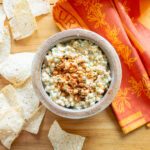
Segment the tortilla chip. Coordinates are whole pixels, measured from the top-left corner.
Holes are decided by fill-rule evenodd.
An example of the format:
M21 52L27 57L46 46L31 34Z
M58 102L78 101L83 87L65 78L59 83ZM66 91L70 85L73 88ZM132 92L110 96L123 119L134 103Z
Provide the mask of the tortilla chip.
M50 1L48 0L28 0L28 2L30 6L32 13L34 16L38 16L49 13L50 11Z
M36 20L32 14L30 7L27 1L28 0L4 0L3 5L4 5L4 9L8 18L9 19L10 19L9 23L11 28L12 34L14 39L19 40L30 36L37 28Z
M67 133L67 132L62 130L57 121L54 121L54 122L51 127L49 131L48 137L52 144L54 148L54 150L81 150L83 146L85 139L86 138L78 135Z
M4 42L3 41L3 36L4 32L3 34L4 27L4 23L6 18L6 16L3 9L2 4L0 4L0 43Z
M31 118L27 121L25 125L24 130L29 132L33 134L38 134L40 127L41 124L45 114L46 110L46 109L42 104L33 114Z
M2 39L2 43L0 43L0 63L1 63L10 55L11 47L11 41L8 27L4 27L3 30Z
M24 119L28 120L32 115L38 107L39 105L39 100L37 96L35 95L31 82L31 80L28 80L25 84L20 87L16 88L16 89L11 85L9 85L5 87L2 89L2 93L8 98L10 99L10 104L22 114ZM16 99L16 101L13 100Z
M0 117L0 132L2 136L0 136L1 143L6 147L9 149L10 148L12 143L15 140L16 136L17 138L22 129L24 124L24 120L18 111L11 106L9 102L11 101L1 93L0 96L0 104L2 104L2 106L0 108L0 112L4 111L3 115L1 116ZM16 101L16 99L13 100Z
M13 85L18 86L22 85L31 75L31 71L32 61L34 57L34 53L15 53L17 54L12 54L1 64L0 65L0 74L6 79L13 84Z

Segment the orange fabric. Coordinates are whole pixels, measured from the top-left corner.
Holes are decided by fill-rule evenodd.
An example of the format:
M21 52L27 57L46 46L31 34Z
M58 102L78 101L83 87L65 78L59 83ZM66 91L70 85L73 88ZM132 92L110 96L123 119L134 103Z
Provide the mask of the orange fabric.
M150 55L150 48L149 44L150 40L150 31L149 31L137 21L138 16L131 16L128 15L128 11L126 11L126 9L129 10L130 10L130 6L129 4L128 6L126 2L126 8L125 10L124 8L123 2L121 3L120 1L116 0L115 1L115 6L116 6L121 19L125 29L129 37L134 44L138 51L137 51L142 60L146 70L149 75L150 75L150 65L149 61ZM132 10L139 12L139 8L135 8ZM137 4L133 1L130 1L130 3ZM149 39L147 36L149 33ZM138 13L139 15L140 17L140 13ZM123 1L124 1L125 0L121 0ZM132 21L131 18L132 17Z
M121 87L115 99L112 104L113 109L117 117L119 123L125 134L145 124L150 121L150 81L148 75L150 72L150 64L149 60L150 48L147 37L150 31L137 21L136 18L138 18L140 14L140 4L139 0L126 1L124 0L119 1L115 0L59 0L53 10L53 15L56 22L60 29L65 30L71 28L75 28L79 27L88 29L98 33L110 41L115 48L120 58L122 66L123 74L122 82ZM135 21L133 24L133 18L133 16Z

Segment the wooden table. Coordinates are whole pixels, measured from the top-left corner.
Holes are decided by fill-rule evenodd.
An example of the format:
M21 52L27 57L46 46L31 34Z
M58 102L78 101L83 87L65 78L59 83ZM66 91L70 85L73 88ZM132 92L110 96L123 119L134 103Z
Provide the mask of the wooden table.
M63 129L69 132L81 135L86 137L86 139L83 150L150 150L150 129L146 129L146 127L143 127L127 135L123 135L121 130L111 109L112 108L108 108L108 109L97 115L91 118L83 120L71 120L65 119L58 117L51 113L52 112L47 111L46 115L41 127L40 131L38 135L33 135L24 131L21 134L15 141L12 146L12 150L53 150L50 142L47 137L49 129L51 125L55 119L59 122ZM12 41L12 53L30 51L36 51L40 44L50 36L59 31L55 24L51 15L50 14L37 18L38 26L38 31L28 38L27 39L15 42L16 41ZM0 88L9 83L0 77ZM5 150L5 148L0 145L0 150Z

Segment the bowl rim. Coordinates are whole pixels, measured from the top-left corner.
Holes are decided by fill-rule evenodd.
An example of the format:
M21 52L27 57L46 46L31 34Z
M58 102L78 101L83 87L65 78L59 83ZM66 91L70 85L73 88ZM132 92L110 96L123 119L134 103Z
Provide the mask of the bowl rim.
M53 113L57 115L65 118L74 119L80 119L89 117L94 115L102 111L109 106L115 97L120 87L122 77L122 73L121 64L118 56L115 50L111 44L104 38L98 34L94 32L88 30L82 29L70 29L60 32L59 32L48 38L39 48L33 60L32 67L32 82L35 92L45 107ZM104 96L99 102L94 105L84 109L78 110L69 109L64 107L60 106L51 100L45 91L41 80L41 69L44 59L45 56L50 48L54 47L57 43L67 41L72 39L86 39L93 42L97 45L99 46L106 56L108 60L110 66L112 78L112 80L108 89Z

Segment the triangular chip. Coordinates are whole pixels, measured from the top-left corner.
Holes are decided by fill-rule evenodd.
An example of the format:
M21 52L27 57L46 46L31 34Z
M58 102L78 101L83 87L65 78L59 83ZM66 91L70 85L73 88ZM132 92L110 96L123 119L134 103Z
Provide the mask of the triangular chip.
M9 85L5 87L1 90L2 94L0 96L1 100L3 98L6 102L7 100L9 102L5 104L3 101L3 104L0 100L1 107L0 105L0 116L2 113L4 119L6 114L1 112L7 112L7 105L9 108L9 105L13 108L18 111L19 115L22 117L23 121L25 119L27 123L28 121L29 126L26 125L27 129L33 132L37 133L39 129L41 123L45 113L45 108L41 106L38 109L39 104L39 100L36 96L33 89L31 81L31 79L29 79L20 87L16 87L16 88L11 85ZM10 148L11 145L14 140L19 134L19 133L17 134L13 129L13 133L10 134L4 138L2 138L2 143L5 147ZM1 130L0 134L1 135L0 137L4 135L5 132L1 132L4 130ZM14 120L15 118L12 116L10 117ZM3 122L0 119L0 124ZM10 123L15 125L15 122ZM5 127L6 133L8 133L8 130L7 131ZM12 131L10 130L9 130L10 133ZM4 98L2 97L4 94ZM0 126L0 130L1 128L1 124ZM13 113L12 114L13 116Z
M49 13L50 11L50 0L28 0L28 2L30 6L32 13L34 16L38 16Z
M0 116L0 132L2 136L0 136L1 143L6 147L9 149L10 149L12 143L15 139L16 138L17 138L22 129L24 124L24 120L21 115L20 112L19 112L14 108L9 104L11 104L11 100L6 97L1 92L0 97L0 103L2 106L0 108L0 112L4 111L3 115ZM13 100L16 101L16 99Z
M22 129L23 123L24 125L24 120L20 114L20 113L16 111L16 110L11 107L9 111L1 118L0 119L1 126L2 124L6 124L5 125L7 128L7 124L13 132L18 133L19 130L19 133Z
M21 85L29 78L31 74L31 70L32 62L34 55L34 53L15 53L17 54L12 54L1 64L0 65L0 74L6 79L13 84L17 86Z
M5 87L2 89L2 93L8 98L10 99L11 106L12 106L18 110L19 111L20 111L24 118L24 119L28 120L36 110L38 108L39 104L39 100L37 96L35 95L31 82L31 80L28 80L25 84L20 87L17 87L16 89L11 85L9 85ZM14 102L13 100L15 97L16 101Z
M67 133L66 131L62 130L57 121L55 121L52 125L49 131L48 137L52 144L54 148L54 150L61 150L59 149L64 150L82 150L82 149L85 139L86 138L78 135Z
M19 135L22 129L24 124L24 120L20 115L19 113L13 110L9 112L8 112L5 117L2 117L4 118L0 120L1 124L3 124L3 125L5 128L8 124L9 126L11 130L11 132L10 130L6 130L6 132L7 134L3 137L1 138L1 142L6 148L10 149L11 146L14 141ZM8 134L9 131L10 133Z
M24 119L24 113L23 115L24 112L22 108L22 100L21 102L20 98L15 89L12 85L8 85L4 87L1 91L4 96L8 99L9 99L9 105L18 111L22 116Z
M33 113L38 107L40 102L38 97L36 95L33 88L31 79L28 79L22 86L18 87L16 87L16 91L20 98L20 101L22 101L22 108L24 112L24 115L25 119L29 119Z
M37 28L36 20L32 14L30 7L27 0L4 0L3 2L4 8L4 12L5 10L8 19L10 19L9 23L11 28L12 34L14 39L19 40L27 37L31 35Z
M41 124L45 114L46 110L46 109L42 104L33 114L31 118L27 121L25 125L24 130L29 132L33 134L38 134L40 127Z

